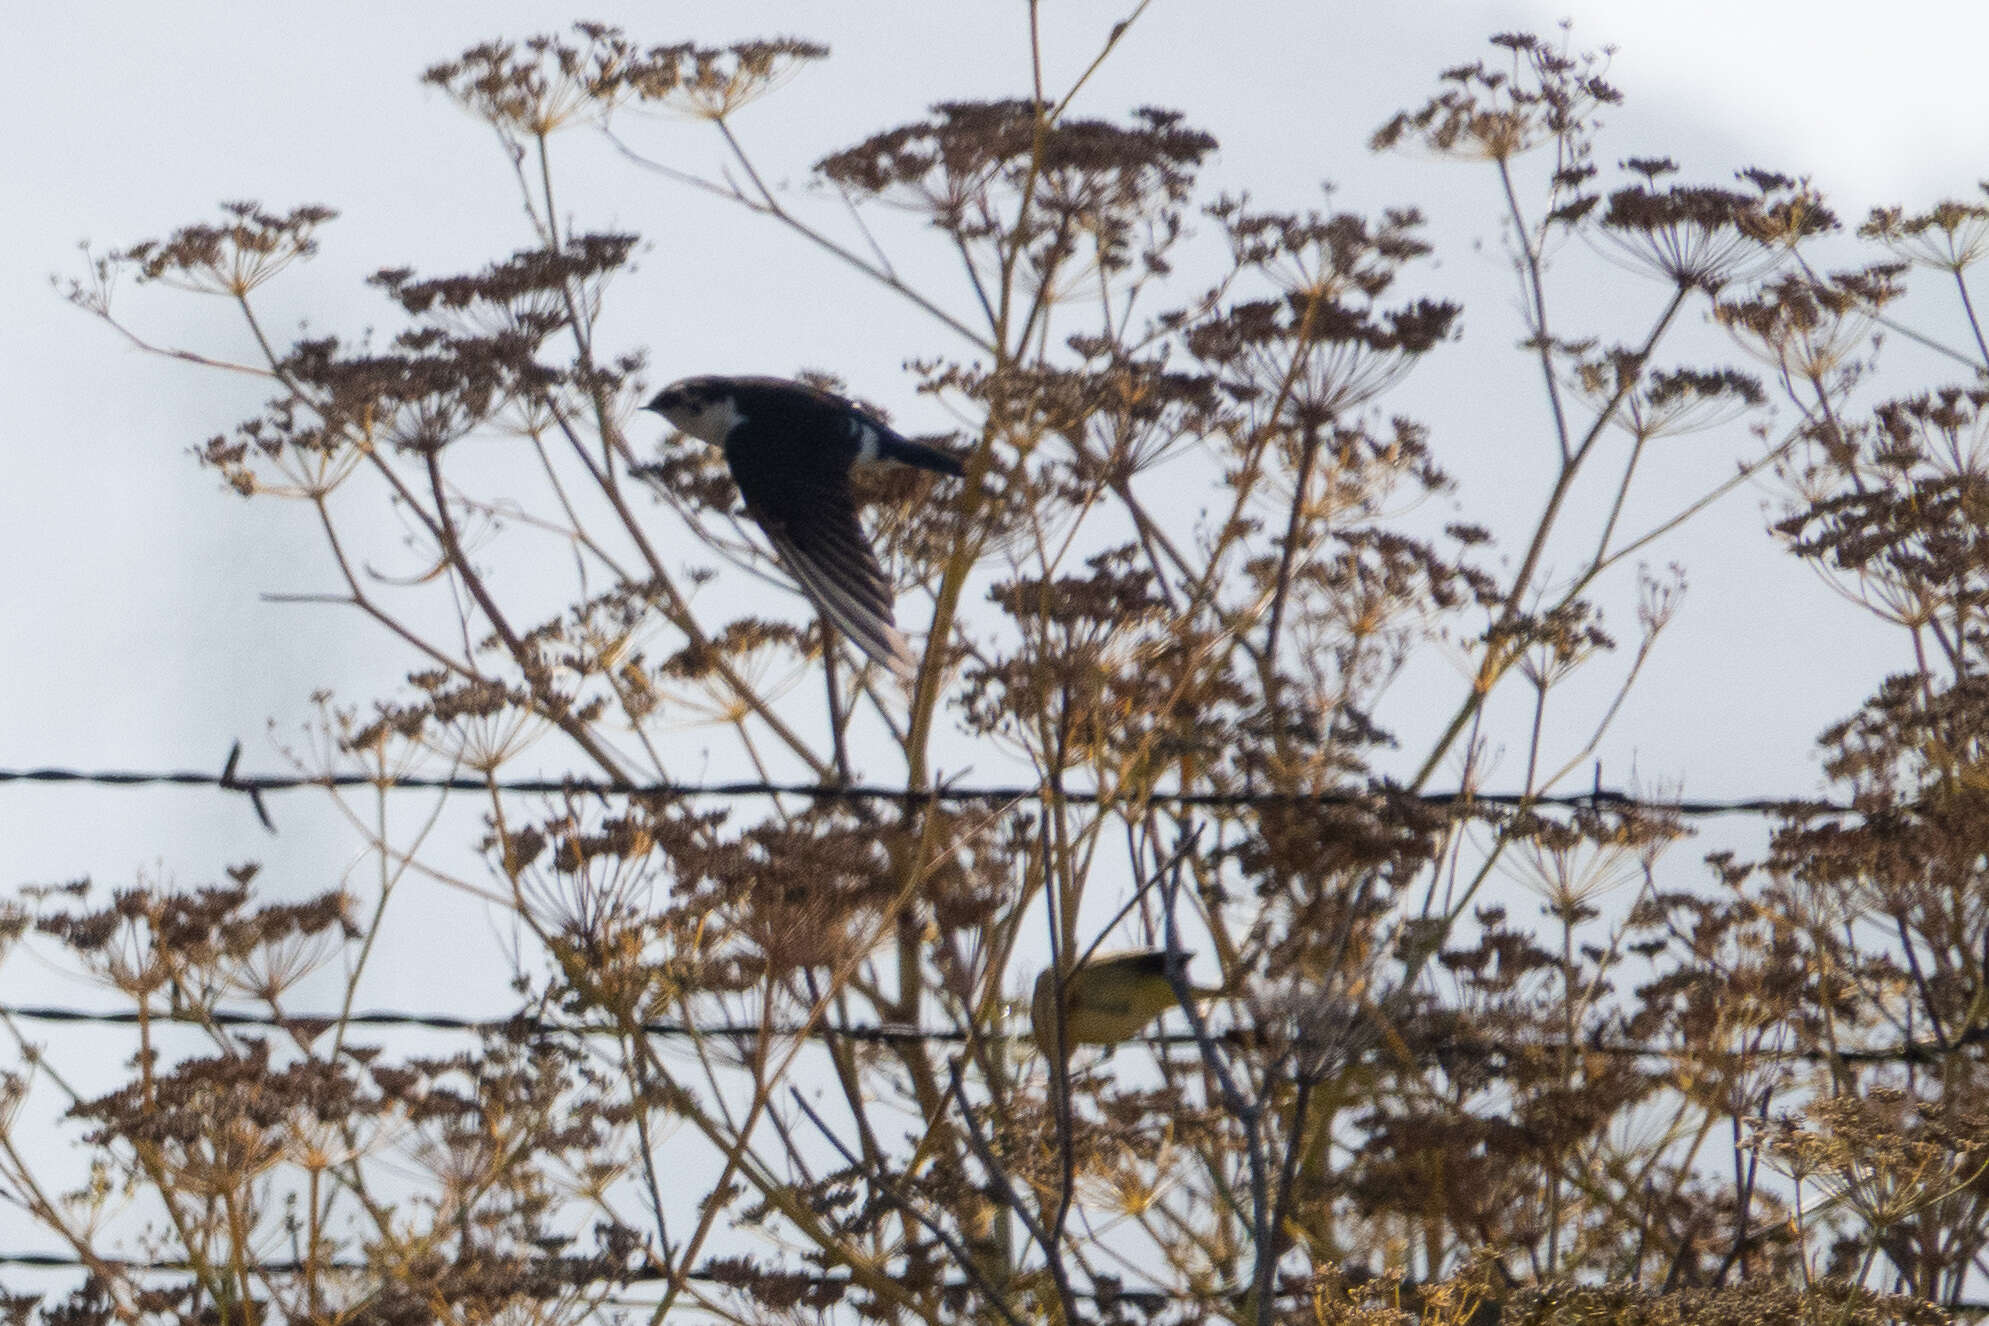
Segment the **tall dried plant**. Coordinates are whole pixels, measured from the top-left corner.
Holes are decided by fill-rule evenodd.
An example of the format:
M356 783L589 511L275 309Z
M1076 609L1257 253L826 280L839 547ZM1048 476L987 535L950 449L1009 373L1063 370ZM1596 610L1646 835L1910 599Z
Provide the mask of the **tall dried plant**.
M140 1052L118 1090L81 1091L18 1028L0 1187L86 1271L68 1300L10 1305L40 1321L582 1321L638 1300L653 1322L691 1309L721 1320L1411 1322L1934 1321L1979 1281L1985 1255L1982 1030L1989 1021L1983 670L1984 347L1966 282L1989 230L1981 204L1881 212L1848 237L1813 185L1766 171L1689 185L1666 159L1604 166L1600 114L1620 101L1601 60L1536 36L1503 35L1373 140L1492 176L1520 300L1519 359L1545 397L1539 517L1500 561L1412 404L1417 362L1453 350L1460 306L1435 296L1420 211L1274 211L1202 182L1214 140L1166 108L1092 118L1076 105L1143 3L1070 86L957 102L821 157L814 181L848 205L849 231L767 181L747 140L745 108L828 52L800 39L650 47L603 25L471 48L424 77L493 130L531 225L523 249L457 276L383 270L372 281L401 319L380 341L271 331L262 287L300 281L333 213L231 203L217 219L96 257L71 300L147 350L262 380L269 406L197 453L245 499L289 502L322 532L338 605L410 660L408 689L364 708L327 707L322 765L378 779L378 804L339 800L380 861L377 895L265 902L246 867L221 888L44 889L7 916L11 939L58 946L137 1008ZM957 417L969 476L955 491L903 471L861 492L906 617L930 623L914 687L841 656L802 610L741 611L781 580L711 449L633 428L648 366L605 315L613 298L686 259L579 226L559 147L604 132L631 168L795 234L931 321L905 384ZM1622 709L1684 587L1637 559L1747 481L1780 482L1787 548L1910 637L1916 662L1825 739L1850 812L1792 811L1762 862L1717 856L1703 882L1659 863L1683 828L1661 805L1549 806ZM395 777L432 768L489 780L481 892L519 926L520 1017L452 1056L395 1052L350 1019L393 890L447 875L423 829L397 835L377 811ZM1039 970L1135 944L1194 951L1221 982L1142 1046L1043 1056L1017 1012ZM1872 337L1891 317L1912 265L1950 275L1966 312L1965 381L1874 405ZM216 295L247 325L253 361L154 340L127 311L122 284ZM1425 749L1395 751L1386 691L1413 660L1436 653L1463 665ZM1667 509L1645 478L1653 452L1694 428L1730 439L1730 461ZM1480 803L1490 703L1511 695L1527 715L1518 803ZM52 1186L20 1106L53 1099L90 1168L73 1192ZM1615 264L1621 326L1576 323L1565 253ZM1671 360L1682 326L1711 317L1768 370ZM501 789L527 754L612 793L526 798ZM727 158L717 175L688 168L650 110L706 124ZM890 212L898 243L958 264L945 288L914 284L868 222ZM792 790L728 803L665 789L713 770ZM1015 770L1021 797L946 799L947 770ZM297 983L342 962L342 1012L301 1015ZM1556 701L1575 675L1607 679L1600 722ZM1596 600L1627 582L1640 596L1626 645ZM1862 267L1819 269L1849 243L1877 250Z

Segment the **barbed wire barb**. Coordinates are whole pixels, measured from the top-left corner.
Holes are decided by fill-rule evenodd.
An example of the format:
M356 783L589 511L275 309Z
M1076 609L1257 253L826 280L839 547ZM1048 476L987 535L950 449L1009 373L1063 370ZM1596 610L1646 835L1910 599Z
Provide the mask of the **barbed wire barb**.
M261 788L251 783L244 783L237 779L236 772L242 753L242 744L238 739L232 745L227 756L217 785L224 790L239 791L246 794L262 825L273 835L278 832L264 802Z

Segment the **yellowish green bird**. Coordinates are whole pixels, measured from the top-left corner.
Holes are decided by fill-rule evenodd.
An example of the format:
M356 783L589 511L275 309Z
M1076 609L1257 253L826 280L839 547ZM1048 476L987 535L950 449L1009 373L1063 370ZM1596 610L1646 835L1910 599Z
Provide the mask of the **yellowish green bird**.
M1096 955L1078 965L1064 979L1063 1043L1067 1049L1081 1044L1108 1045L1132 1039L1157 1017L1178 1002L1167 974L1167 952L1159 948ZM1059 1040L1055 1007L1057 983L1055 969L1045 969L1035 981L1031 1006L1033 1040L1046 1057L1054 1057ZM1197 996L1213 992L1196 990Z

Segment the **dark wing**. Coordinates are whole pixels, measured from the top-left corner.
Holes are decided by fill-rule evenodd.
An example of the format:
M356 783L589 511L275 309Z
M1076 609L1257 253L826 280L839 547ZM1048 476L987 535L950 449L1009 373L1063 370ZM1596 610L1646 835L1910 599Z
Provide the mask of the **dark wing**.
M764 529L778 556L822 615L870 657L908 681L915 675L916 661L894 621L891 588L859 524L846 458L810 445L793 446L787 439L758 439L751 421L740 425L726 447L727 456L748 511Z
M761 520L776 551L825 618L875 660L909 682L916 676L916 663L902 634L895 628L884 578L873 555L863 546L852 552L840 537L817 529L797 534L794 527L777 528L770 521ZM860 540L852 511L849 532Z

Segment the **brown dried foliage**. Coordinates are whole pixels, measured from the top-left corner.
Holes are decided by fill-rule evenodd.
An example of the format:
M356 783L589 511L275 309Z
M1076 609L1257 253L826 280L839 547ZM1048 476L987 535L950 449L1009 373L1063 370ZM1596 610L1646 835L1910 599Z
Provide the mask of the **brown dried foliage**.
M49 945L139 1009L139 1051L116 1088L69 1094L64 1121L91 1167L72 1192L49 1184L24 1126L0 1131L0 1185L87 1273L66 1301L7 1300L14 1317L47 1321L581 1321L642 1280L654 1305L747 1321L1932 1322L1966 1297L1989 1239L1981 1046L1989 1020L1984 394L1972 382L1870 403L1870 342L1917 263L1958 283L1981 254L1981 206L1882 211L1851 238L1809 183L1750 169L1735 188L1664 183L1672 162L1637 158L1604 185L1597 113L1620 102L1600 58L1515 33L1374 136L1494 170L1522 306L1517 341L1549 404L1540 521L1498 562L1477 520L1426 518L1454 487L1403 386L1460 328L1456 302L1402 291L1432 253L1419 210L1283 212L1203 191L1213 140L1170 109L1087 118L1051 94L956 102L822 158L816 175L856 208L908 208L960 264L962 291L914 290L887 260L763 185L733 113L825 50L802 40L646 47L587 23L564 34L477 46L426 75L510 145L534 231L526 248L457 276L385 270L373 282L407 321L380 348L330 335L271 341L257 315L260 287L313 252L330 211L252 206L98 258L71 297L147 349L262 375L269 407L195 453L240 495L293 500L324 531L332 595L410 655L409 687L363 711L330 706L314 771L466 770L499 782L525 751L623 792L525 801L491 791L480 888L513 921L524 1015L458 1055L407 1055L350 1020L391 893L425 857L377 836L378 895L264 902L244 868L227 888L50 889L0 919L7 939ZM828 715L807 678L835 642L747 587L772 567L710 450L626 428L649 383L639 353L609 348L601 310L628 285L635 236L574 231L552 193L555 134L641 104L707 123L731 159L722 179L655 169L817 241L972 348L913 360L914 383L966 422L967 482L864 475L866 519L931 657L910 696L839 654ZM1725 490L1770 472L1784 483L1786 547L1912 637L1917 663L1824 737L1849 812L1792 808L1762 861L1715 854L1703 881L1664 863L1678 817L1604 802L1569 814L1542 805L1601 739L1563 714L1569 677L1612 676L1615 715L1683 585L1645 575L1629 632L1600 609L1631 560ZM1181 990L1170 1037L1060 1064L1036 1055L1013 1007L1043 965L1134 943L1196 949L1220 984ZM1732 363L1655 368L1684 313L1709 312L1768 365L1793 422L1757 429L1687 504L1652 515L1639 470L1654 439L1759 419L1768 389ZM120 274L231 298L265 356L246 365L142 339L112 298ZM1573 232L1655 281L1656 318L1568 334L1547 247ZM1397 752L1387 688L1413 657L1441 648L1466 672L1424 748ZM1501 695L1529 711L1519 805L1473 804ZM817 796L720 803L641 787L708 773L825 784ZM1010 770L1033 796L957 806L929 800L942 769ZM37 1046L7 1080L7 1105L70 1091ZM1221 271L1211 287L1181 288L1197 217ZM353 501L396 512L402 541L362 546ZM1810 255L1860 238L1888 256L1825 276ZM1579 482L1603 489L1601 533L1566 514ZM336 989L344 1015L298 1016L299 988ZM838 795L861 772L895 783L901 798ZM1455 771L1461 803L1422 795Z

